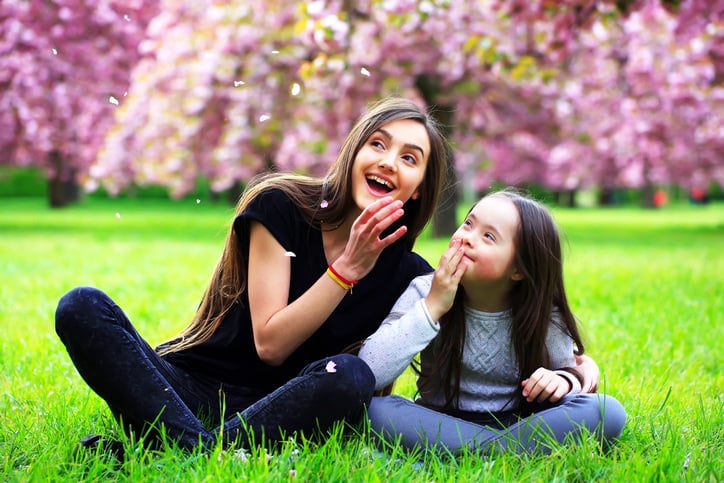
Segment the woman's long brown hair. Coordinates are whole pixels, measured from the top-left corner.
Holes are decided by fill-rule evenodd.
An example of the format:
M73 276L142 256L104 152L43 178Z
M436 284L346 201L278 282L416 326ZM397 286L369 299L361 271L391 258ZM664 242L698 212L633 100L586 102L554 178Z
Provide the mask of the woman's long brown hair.
M510 295L512 317L511 336L519 370L519 384L540 367L549 367L550 361L546 345L546 336L554 311L563 331L571 336L575 344L577 354L582 354L584 349L575 318L569 306L564 286L561 244L559 232L550 212L541 204L512 189L507 189L487 195L504 197L511 200L518 210L520 222L514 240L516 266L523 275L523 279L515 284ZM465 341L465 293L461 285L457 293L451 310L440 319L441 330L433 345L435 379L427 375L427 381L438 380L444 385L445 409L458 409L462 358ZM528 405L520 391L516 407L524 413ZM424 385L419 392L428 388Z
M236 206L234 218L245 211L249 204L262 193L271 189L281 189L300 210L306 221L312 228L321 229L321 222L332 226L341 223L354 206L352 194L352 169L357 153L370 136L382 126L395 120L410 119L421 123L427 131L431 150L424 177L418 190L420 195L416 200L409 199L404 206L405 214L397 224L407 225L407 231L401 240L408 249L412 249L415 241L431 218L444 184L450 158L449 147L436 120L411 101L400 98L387 98L374 105L356 123L345 140L339 154L323 179L293 174L269 173L259 175L250 182ZM161 349L159 353L175 352L200 344L211 337L233 305L246 291L247 269L248 234L236 233L232 225L226 238L225 246L195 315L191 322L179 335L179 339ZM319 207L323 199L329 203L325 209ZM245 246L240 244L240 236Z

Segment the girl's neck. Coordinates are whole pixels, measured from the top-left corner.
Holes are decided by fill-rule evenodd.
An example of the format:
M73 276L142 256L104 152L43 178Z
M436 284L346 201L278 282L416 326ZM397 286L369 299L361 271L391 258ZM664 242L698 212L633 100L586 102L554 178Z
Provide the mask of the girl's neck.
M478 311L494 313L501 312L510 308L509 287L501 287L499 283L496 285L483 285L472 287L465 286L465 305L470 308Z

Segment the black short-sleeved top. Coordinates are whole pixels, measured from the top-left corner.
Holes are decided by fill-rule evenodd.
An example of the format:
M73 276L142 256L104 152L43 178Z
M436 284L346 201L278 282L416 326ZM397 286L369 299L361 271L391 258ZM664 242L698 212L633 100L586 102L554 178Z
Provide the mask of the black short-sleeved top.
M421 257L405 248L400 241L385 249L381 254L373 270L355 286L352 293L346 295L323 325L278 367L268 365L259 359L254 345L250 313L246 296L238 301L210 339L196 346L166 355L166 360L190 371L219 381L226 384L272 390L294 377L309 363L327 356L339 353L349 345L364 339L373 333L388 314L397 299L416 276L432 271L432 267ZM262 223L290 255L291 273L289 299L290 303L300 296L324 274L327 268L320 230L306 223L300 211L282 191L273 189L259 195L234 222L234 230L240 238L240 246L248 248L248 227L251 219Z

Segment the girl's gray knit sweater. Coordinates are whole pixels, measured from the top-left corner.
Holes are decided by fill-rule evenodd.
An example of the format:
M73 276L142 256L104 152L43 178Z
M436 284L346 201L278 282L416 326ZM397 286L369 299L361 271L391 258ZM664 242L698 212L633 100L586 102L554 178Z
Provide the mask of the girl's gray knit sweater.
M517 361L510 334L511 320L510 310L494 313L488 313L466 308L466 336L463 354L459 410L480 412L514 410L509 403L516 400L513 396L519 394ZM419 352L423 374L429 374L434 362L429 345L439 331L439 323L431 319L423 300L429 294L433 274L428 274L414 279L397 301L388 317L384 320L379 329L365 341L359 355L371 368L376 378L376 388L381 389L392 383L409 365ZM553 370L575 366L572 338L552 320L547 335L546 342L551 364L548 368ZM445 397L441 392L427 390L421 393L419 402L431 407L443 407ZM581 390L577 379L565 371L555 371L569 381L572 392ZM427 387L439 388L443 386L435 381ZM420 388L425 381L421 379L417 382Z

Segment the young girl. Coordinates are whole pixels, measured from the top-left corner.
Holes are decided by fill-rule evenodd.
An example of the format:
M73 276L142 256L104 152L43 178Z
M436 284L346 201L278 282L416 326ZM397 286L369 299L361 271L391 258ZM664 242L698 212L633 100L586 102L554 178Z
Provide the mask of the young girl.
M414 402L395 396L374 398L368 411L372 429L384 437L399 438L405 447L434 446L457 452L463 449L477 450L549 451L551 442L562 443L567 435L577 436L583 428L596 432L607 442L620 435L626 415L618 401L608 395L582 394L575 359L585 358L581 338L564 290L560 239L555 223L547 210L537 202L507 189L484 197L471 210L453 237L435 272L415 278L376 333L366 340L360 354L375 374L377 389L391 384L420 352L418 385L419 398Z
M81 376L107 403L116 418L130 431L157 436L161 428L184 449L232 442L277 441L301 431L327 430L335 421L356 419L373 394L374 379L368 367L358 357L343 353L347 347L366 338L377 329L395 301L414 277L433 270L426 261L410 250L434 211L448 163L448 147L435 121L410 101L390 98L373 107L351 130L339 155L324 179L287 175L266 175L252 183L242 195L221 257L191 324L175 339L152 350L115 302L97 288L76 287L60 299L56 314L56 330ZM99 437L84 439L85 446L98 446Z

